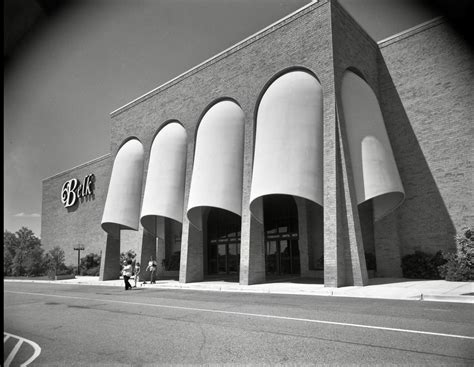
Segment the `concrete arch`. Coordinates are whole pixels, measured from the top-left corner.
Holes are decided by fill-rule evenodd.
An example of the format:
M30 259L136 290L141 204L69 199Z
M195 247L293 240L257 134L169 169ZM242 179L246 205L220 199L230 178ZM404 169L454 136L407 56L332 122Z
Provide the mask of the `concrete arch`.
M323 97L321 84L312 72L298 68L288 70L284 73L279 75L270 83L259 101L256 119L256 128L253 170L250 203L250 209L253 215L259 222L263 222L263 215L261 201L263 196L275 194L291 195L309 200L319 205L323 206Z
M347 139L351 158L354 183L356 191L357 203L361 204L369 200L373 200L374 220L376 221L393 211L403 202L405 194L386 129L380 107L376 95L361 75L352 69L348 69L344 73L341 84L341 98L347 134Z
M244 137L244 114L240 106L234 100L227 99L217 101L204 113L198 128L196 137L194 161L187 212L187 216L191 224L201 230L202 226L202 209L206 207L217 207L241 215L242 201L242 189Z
M158 131L153 141L151 148L140 221L144 228L156 236L164 239L164 221L166 217L182 224L183 218L185 179L187 146L186 141L186 132L183 126L177 121L173 121L168 123Z
M119 149L115 158L112 170L110 182L101 223L102 228L110 234L118 236L120 229L129 229L138 230L142 187L144 159L144 151L142 143L136 138L130 138L124 142Z

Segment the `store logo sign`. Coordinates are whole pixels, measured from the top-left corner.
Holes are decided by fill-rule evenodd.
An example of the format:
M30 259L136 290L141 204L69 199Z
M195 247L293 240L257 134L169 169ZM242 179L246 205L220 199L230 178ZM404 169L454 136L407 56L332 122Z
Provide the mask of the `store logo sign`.
M83 197L87 197L93 195L93 183L95 180L94 174L88 174L84 180L84 184L81 184L79 180L75 179L68 180L63 184L61 192L61 201L66 208L72 206L76 203L79 198Z

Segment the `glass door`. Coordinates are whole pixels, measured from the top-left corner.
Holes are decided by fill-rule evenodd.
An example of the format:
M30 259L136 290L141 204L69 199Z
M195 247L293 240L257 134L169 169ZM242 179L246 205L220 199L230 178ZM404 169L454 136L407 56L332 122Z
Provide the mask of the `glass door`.
M278 240L266 240L266 273L271 275L300 274L300 260L299 255L298 240L276 239Z
M275 240L270 240L266 242L266 272L269 274L279 274L279 267L278 246L278 242Z
M217 259L218 269L218 273L222 274L223 273L227 273L227 253L226 249L227 245L225 244L218 244L217 249L218 261Z

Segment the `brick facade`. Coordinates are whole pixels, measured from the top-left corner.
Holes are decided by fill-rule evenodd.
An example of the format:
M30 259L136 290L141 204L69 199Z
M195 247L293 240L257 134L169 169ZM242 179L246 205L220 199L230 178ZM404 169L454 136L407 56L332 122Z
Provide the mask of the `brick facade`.
M82 257L90 253L100 254L103 249L107 236L101 227L102 213L106 198L110 175L113 161L109 154L44 180L43 181L41 241L46 251L58 246L64 249L67 265L77 265L77 251L73 250L74 245L81 244L85 245L85 250L80 252ZM89 174L95 174L93 196L80 198L74 206L66 208L61 201L61 190L64 183L69 180L74 178L83 183L84 177Z
M302 269L304 275L314 274L314 264L322 250L312 250L309 243L322 240L309 229L318 227L314 219L322 215L324 222L324 281L327 286L367 285L367 272L363 253L369 248L376 253L378 276L400 276L400 257L417 249L431 253L452 247L455 230L473 221L473 157L471 140L473 135L472 111L473 65L469 48L455 36L443 20L437 20L377 45L336 1L323 0L306 6L301 10L112 113L111 156L44 181L42 237L47 246L61 245L67 247L71 242L92 242L96 251L114 246L100 227L100 223L107 187L113 159L123 141L132 136L141 140L145 150L144 185L151 146L156 133L166 121L177 120L184 126L187 136L185 199L182 228L180 282L201 281L204 277L205 234L189 224L186 214L193 163L196 133L204 110L218 99L231 98L240 105L245 115L240 284L251 284L265 281L265 263L263 226L250 214L249 205L255 133L255 119L258 102L268 83L285 70L301 67L315 74L323 89L324 137L324 208L322 213L311 212L304 202L297 200L301 221L309 230L301 235L304 262ZM340 88L342 75L349 67L361 74L377 96L406 194L405 202L391 214L374 224L370 223L370 206L358 209L355 198L346 139L344 115L340 108ZM95 200L80 205L75 212L66 212L58 199L63 181L72 176L79 178L92 169L97 170L98 184ZM140 227L139 231L121 231L121 249L133 249L141 254L142 267L146 266L150 252L156 254L156 242Z

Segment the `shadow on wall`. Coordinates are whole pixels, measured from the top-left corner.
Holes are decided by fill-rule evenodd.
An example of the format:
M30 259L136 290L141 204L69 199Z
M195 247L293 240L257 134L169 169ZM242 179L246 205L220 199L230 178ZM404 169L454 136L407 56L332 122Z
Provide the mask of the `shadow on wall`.
M86 196L82 197L81 197L76 200L75 204L71 206L66 208L69 214L70 213L74 212L78 209L79 205L84 203L87 202L95 200L95 194L94 194Z
M392 143L392 147L406 195L405 201L395 212L376 223L380 229L387 228L393 228L398 233L392 233L381 230L377 231L378 240L383 240L383 236L399 236L401 256L419 250L433 254L439 250L450 250L455 248L454 238L456 231L427 161L412 126L416 121L410 122L395 86L382 56L380 54L379 73L379 98L389 138ZM387 221L396 222L395 226L391 226ZM421 139L428 139L428 136L420 136Z

